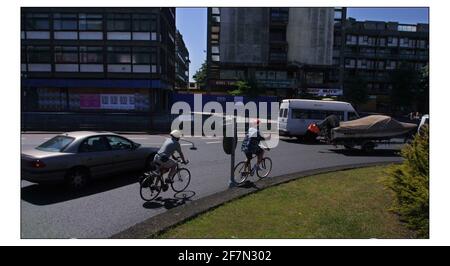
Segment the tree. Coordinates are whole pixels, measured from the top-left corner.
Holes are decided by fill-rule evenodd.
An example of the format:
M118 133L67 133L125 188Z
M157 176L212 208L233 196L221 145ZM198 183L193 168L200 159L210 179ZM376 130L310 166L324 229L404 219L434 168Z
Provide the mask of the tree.
M207 68L206 60L196 72L193 76L193 78L196 82L200 88L204 88L206 86Z
M417 95L418 111L422 113L429 113L429 66L427 65L421 69L420 74L419 91L418 89Z
M367 87L367 84L365 80L358 76L355 76L347 85L344 92L345 99L350 102L356 107L367 102L369 98Z
M236 89L229 92L231 95L238 96L246 96L252 98L256 97L264 93L264 87L263 87L256 82L257 81L253 79L250 79L246 80L240 80L236 82L235 86L237 87Z
M403 163L399 165L393 166L389 169L388 174L384 181L385 185L394 192L395 198L395 202L391 209L399 214L402 220L405 221L408 227L417 231L417 237L425 238L429 238L429 129L426 125L420 134L416 134L411 144L406 145L402 150L401 154L404 159Z
M408 65L402 63L398 68L391 73L390 79L392 84L391 99L391 103L394 112L399 111L403 113L411 111L416 102L421 101L418 97L419 96L418 92L420 88L419 83L420 77L419 72L414 69Z

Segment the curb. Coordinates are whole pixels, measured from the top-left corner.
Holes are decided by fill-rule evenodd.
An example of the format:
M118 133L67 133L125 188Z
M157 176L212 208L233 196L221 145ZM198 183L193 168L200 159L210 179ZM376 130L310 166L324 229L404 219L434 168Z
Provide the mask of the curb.
M171 228L184 222L200 215L233 200L238 199L263 189L289 182L298 179L314 175L337 171L347 170L366 167L387 165L392 164L398 164L402 162L383 161L385 162L378 162L355 164L329 167L303 171L295 173L278 176L260 180L254 183L249 187L236 187L201 198L166 211L166 212L156 215L123 231L113 235L109 238L116 239L132 239L151 238L157 236Z

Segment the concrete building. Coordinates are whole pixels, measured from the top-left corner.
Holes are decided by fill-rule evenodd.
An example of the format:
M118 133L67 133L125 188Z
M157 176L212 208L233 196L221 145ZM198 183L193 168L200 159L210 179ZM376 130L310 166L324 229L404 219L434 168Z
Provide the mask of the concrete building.
M357 21L351 18L346 19L345 9L342 13L342 20L336 22L335 26L334 37L333 64L336 70L333 76L335 81L339 83L345 90L356 76L362 78L366 84L370 99L368 103L361 108L367 111L390 112L390 95L392 88L392 84L390 78L391 73L401 65L406 65L417 70L427 65L429 60L429 24L401 24L397 22L369 21Z
M208 90L231 90L237 80L255 80L259 87L264 87L267 94L283 96L292 96L313 88L334 88L338 84L329 83L329 76L332 70L333 28L333 8L208 8L207 66L208 64L207 84Z
M189 64L190 62L189 57L189 53L182 36L180 32L177 29L176 40L176 60L175 70L176 74L175 81L175 89L187 89L189 85Z
M169 107L169 95L175 85L175 8L125 8L121 7L59 8L41 7L43 8L21 8L21 53L22 129L50 129L58 127L65 130L88 128L117 129L124 128L139 130L155 128L165 121L164 117Z

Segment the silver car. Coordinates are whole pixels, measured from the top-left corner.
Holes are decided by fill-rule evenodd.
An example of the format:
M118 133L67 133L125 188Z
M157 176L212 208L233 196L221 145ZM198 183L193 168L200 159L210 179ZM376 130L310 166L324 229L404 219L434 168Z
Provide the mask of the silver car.
M89 179L106 176L114 173L133 170L139 170L148 167L157 151L157 149L152 147L142 147L141 145L115 133L107 132L76 131L62 134L56 136L37 147L33 149L23 151L21 155L21 169L22 179L37 183L64 182L72 189L79 189L85 186Z

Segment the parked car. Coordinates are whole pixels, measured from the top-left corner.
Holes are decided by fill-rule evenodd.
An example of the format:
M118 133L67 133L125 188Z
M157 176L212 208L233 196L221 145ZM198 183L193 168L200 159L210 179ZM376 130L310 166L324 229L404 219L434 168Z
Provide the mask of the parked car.
M75 131L61 134L54 137L35 148L30 150L24 150L21 155L21 171L22 179L37 183L44 183L65 182L71 189L79 189L85 186L90 179L107 176L115 173L134 170L140 170L148 167L157 151L157 148L143 146L115 133L107 132Z

